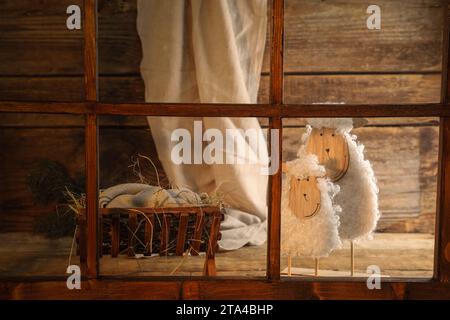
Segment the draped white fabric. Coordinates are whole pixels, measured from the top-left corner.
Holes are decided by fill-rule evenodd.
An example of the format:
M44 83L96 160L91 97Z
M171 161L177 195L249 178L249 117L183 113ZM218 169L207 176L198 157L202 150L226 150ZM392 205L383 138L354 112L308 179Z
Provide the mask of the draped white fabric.
M260 79L264 51L267 26L267 0L138 0L137 26L142 45L143 55L141 66L141 73L145 83L146 102L223 103L256 103ZM267 211L266 199L267 187L267 176L261 175L260 166L252 164L227 165L223 164L187 164L175 165L171 160L171 151L176 142L170 141L173 130L183 128L188 130L193 137L194 120L203 120L203 129L216 128L225 134L226 129L261 129L257 118L203 118L147 117L154 138L159 157L171 183L180 187L187 187L196 192L217 192L223 195L225 203L229 206L225 220L222 224L222 238L220 245L222 249L230 250L239 248L247 244L259 245L265 242ZM257 158L262 162L267 162L267 151L262 153L254 150L252 156Z

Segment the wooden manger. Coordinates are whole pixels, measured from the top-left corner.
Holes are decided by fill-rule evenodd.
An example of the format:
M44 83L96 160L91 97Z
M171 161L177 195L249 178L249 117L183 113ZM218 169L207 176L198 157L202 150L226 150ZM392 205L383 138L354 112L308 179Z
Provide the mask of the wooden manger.
M155 254L162 256L180 256L187 255L198 256L201 252L205 252L205 260L203 272L204 276L216 276L215 254L218 248L217 242L221 237L219 229L224 216L221 208L212 206L195 206L193 207L159 208L99 208L99 255L110 254L114 259L121 254L125 254L131 257L141 254L145 256L151 256ZM84 209L77 220L77 253L80 257L81 264L85 263L87 256L86 246L87 242L86 215Z

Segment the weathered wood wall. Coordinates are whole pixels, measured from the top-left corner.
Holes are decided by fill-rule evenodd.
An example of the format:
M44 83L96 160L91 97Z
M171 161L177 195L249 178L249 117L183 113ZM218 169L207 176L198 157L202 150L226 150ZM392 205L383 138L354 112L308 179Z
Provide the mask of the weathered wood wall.
M285 102L292 103L327 102L348 103L409 103L438 102L440 93L441 37L442 31L441 0L377 1L382 9L382 31L370 31L366 30L366 5L357 0L286 0L286 57ZM22 1L0 0L0 87L0 100L38 100L71 101L83 99L82 31L68 31L65 27L65 8L71 4L82 4L81 0L60 0ZM355 131L366 145L367 155L372 160L380 183L381 205L384 215L380 228L389 231L416 231L433 232L434 224L438 130L434 119L375 119L366 127ZM0 115L1 182L0 195L0 231L29 230L34 216L48 212L49 208L38 208L32 204L24 179L37 158L49 158L66 163L71 173L83 170L83 118L67 116ZM100 98L104 101L144 101L144 87L139 75L140 45L135 26L136 0L99 0L99 38ZM105 118L101 134L101 186L106 187L133 178L128 168L130 156L138 152L149 155L156 155L144 118L127 117L123 118ZM289 127L286 131L285 157L293 156L297 147L296 141L303 122L290 119L284 123ZM259 101L267 102L269 58L266 51Z

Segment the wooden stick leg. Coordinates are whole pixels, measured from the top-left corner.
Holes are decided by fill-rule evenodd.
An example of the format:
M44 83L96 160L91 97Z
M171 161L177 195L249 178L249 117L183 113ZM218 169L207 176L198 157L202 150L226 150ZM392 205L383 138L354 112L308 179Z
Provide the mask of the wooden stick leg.
M292 261L290 253L288 256L288 276L292 276L291 267L292 265Z
M354 242L355 241L351 240L350 247L351 251L350 249L351 256L350 258L351 266L350 264L351 275L353 278L354 274L355 265L354 256Z
M315 258L315 276L318 276L319 274L319 259L317 258Z

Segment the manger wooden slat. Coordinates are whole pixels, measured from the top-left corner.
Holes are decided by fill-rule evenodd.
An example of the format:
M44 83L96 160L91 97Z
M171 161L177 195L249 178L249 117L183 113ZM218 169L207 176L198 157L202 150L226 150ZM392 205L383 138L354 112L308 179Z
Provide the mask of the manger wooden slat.
M213 221L211 225L208 240L208 244L207 248L206 257L203 274L205 276L216 276L217 274L215 260L215 254L218 245L217 242L219 238L219 231L221 220L222 220L220 212L217 212L214 216Z
M204 215L208 212L203 210L196 216L196 218L195 227L193 239L189 239L189 240L191 244L191 255L195 256L199 255L201 242L201 237L203 230L205 222L205 220Z
M111 256L113 257L117 257L120 251L120 215L116 214L111 216Z
M161 236L160 243L160 250L159 254L160 256L164 256L168 255L169 248L170 224L171 215L167 214L163 214L163 218L161 224L161 233L160 238Z
M178 233L177 235L176 250L175 252L177 256L182 256L184 252L186 236L187 232L188 222L189 215L186 213L181 213L179 219Z
M151 256L153 252L153 240L154 234L155 220L155 216L152 214L147 214L145 225L144 235L145 251L144 255L149 256Z
M136 242L135 240L137 231L137 227L138 223L137 214L136 212L129 212L128 215L128 246L127 255L131 257L135 255L134 247Z

